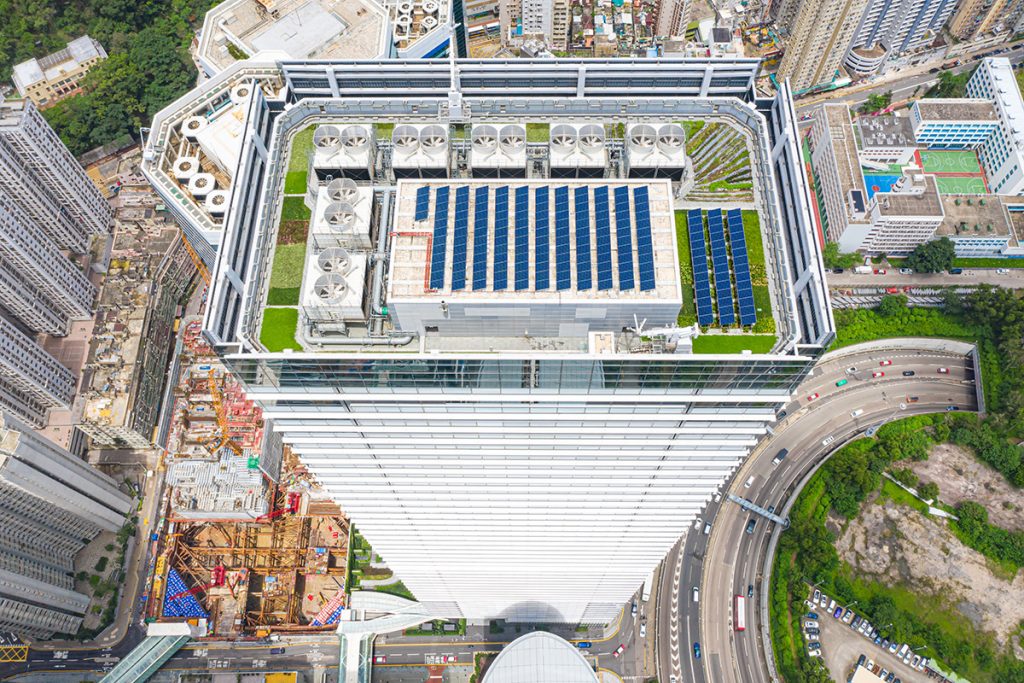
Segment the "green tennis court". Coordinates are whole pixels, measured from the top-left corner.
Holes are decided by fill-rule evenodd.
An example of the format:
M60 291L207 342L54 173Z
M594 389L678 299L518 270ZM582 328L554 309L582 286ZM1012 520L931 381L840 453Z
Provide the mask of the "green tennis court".
M960 173L981 174L982 170L976 155L973 151L933 151L920 151L919 153L923 168L926 173Z
M984 182L981 177L962 177L936 176L936 183L939 191L945 194L985 194L986 190Z

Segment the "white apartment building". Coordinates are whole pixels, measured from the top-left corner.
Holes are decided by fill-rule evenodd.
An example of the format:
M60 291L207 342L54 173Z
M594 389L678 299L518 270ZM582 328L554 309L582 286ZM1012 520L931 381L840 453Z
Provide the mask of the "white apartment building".
M6 146L10 154L17 158L25 172L22 176L23 185L40 184L79 227L79 231L87 235L109 233L112 209L77 161L33 104L26 100L9 100L0 103L0 145ZM81 253L76 248L76 242L56 227L51 228L41 221L41 226L59 246ZM20 203L21 191L0 181L0 188ZM25 209L31 215L34 211Z
M47 411L51 408L69 408L75 390L76 380L73 374L27 335L6 319L0 317L0 407L38 428L44 425Z
M130 498L119 491L113 480L49 441L36 435L29 427L11 416L0 413L0 629L13 632L23 637L48 638L57 633L75 634L89 605L88 597L74 590L74 556L101 531L115 532L121 527L131 508Z
M1024 195L1024 102L1010 61L1006 58L986 58L979 66L968 82L967 93L970 97L987 99L995 108L998 126L979 150L979 158L988 179L990 191L996 194Z
M247 65L284 88L253 90L203 331L278 433L310 468L377 551L431 614L456 617L602 623L612 618L746 455L835 334L813 226L789 89L772 99L754 99L757 60L548 60L435 62L286 62ZM686 169L675 120L694 118L727 122L748 135L767 270L770 312L738 292L739 311L776 322L771 352L716 355L693 353L692 328L675 327L682 288L674 230L676 167ZM323 150L310 158L312 220L292 351L267 348L260 340L285 172L295 134L311 125ZM210 98L203 86L156 117L143 168L170 204L184 199L170 191L175 133ZM608 149L626 147L621 131L633 120L647 121L657 147L624 153L665 156L665 163L634 176ZM483 163L501 154L503 174L450 160L455 122L466 127ZM727 285L705 330L751 334L732 315ZM549 125L542 163L524 154L524 129ZM692 220L725 230L716 206L692 210ZM729 239L741 250L739 215L731 215ZM387 146L390 163L366 164ZM382 123L390 139L368 134ZM338 151L341 139L360 143Z
M857 73L866 75L877 71L886 59L921 49L934 41L956 6L956 0L869 0L857 28L845 60L846 66Z
M11 196L5 191L0 194L0 256L3 260L2 269L12 271L21 279L32 286L31 293L38 298L27 302L24 297L16 295L27 293L23 288L17 293L0 289L0 304L11 300L10 310L30 309L33 304L39 306L38 317L30 310L25 310L24 323L36 331L59 335L66 334L69 319L90 317L97 290L75 263L66 258L42 230L20 208ZM58 312L60 320L54 321L45 315L45 324L36 325L48 310Z
M520 0L520 7L522 26L522 33L524 37L542 37L551 49L564 50L567 44L570 14L569 0Z

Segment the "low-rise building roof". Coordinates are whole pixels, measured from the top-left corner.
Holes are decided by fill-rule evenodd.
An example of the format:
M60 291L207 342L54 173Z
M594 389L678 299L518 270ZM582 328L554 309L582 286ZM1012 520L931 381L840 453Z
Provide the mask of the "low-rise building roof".
M504 648L487 670L482 683L597 683L598 679L590 665L575 646L554 634L537 631L520 637Z

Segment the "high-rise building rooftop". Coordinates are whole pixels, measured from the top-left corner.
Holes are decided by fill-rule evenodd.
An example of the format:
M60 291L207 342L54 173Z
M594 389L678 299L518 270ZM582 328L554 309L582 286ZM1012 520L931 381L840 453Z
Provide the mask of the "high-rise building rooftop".
M770 100L754 95L757 60L564 60L244 63L232 77L263 80L246 102L204 327L206 336L274 426L405 584L434 615L603 623L612 617L751 449L835 334L813 225L789 90ZM190 114L221 95L202 87L157 117L147 147L146 168L172 209L201 225L167 172Z

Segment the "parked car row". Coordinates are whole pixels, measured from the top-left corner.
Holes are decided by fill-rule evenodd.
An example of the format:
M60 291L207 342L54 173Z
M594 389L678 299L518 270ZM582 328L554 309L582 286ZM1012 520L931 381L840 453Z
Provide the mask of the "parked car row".
M858 634L862 635L874 644L887 651L908 666L918 671L923 671L927 665L928 659L915 653L908 644L891 641L866 619L858 615L850 608L837 605L836 601L815 588L810 600L806 601L812 610L819 608L826 610L833 618L847 625ZM896 683L895 675L889 677L890 672L886 671L883 677L889 683ZM816 620L818 614L812 611L808 615L814 614L816 629L819 625Z

